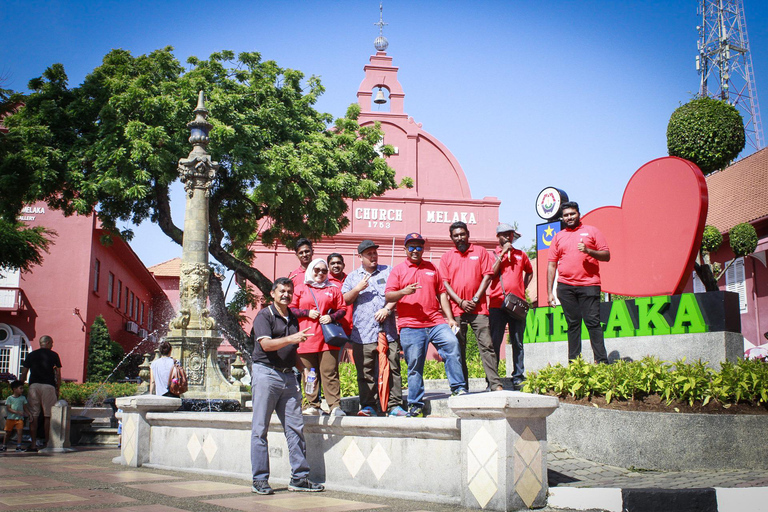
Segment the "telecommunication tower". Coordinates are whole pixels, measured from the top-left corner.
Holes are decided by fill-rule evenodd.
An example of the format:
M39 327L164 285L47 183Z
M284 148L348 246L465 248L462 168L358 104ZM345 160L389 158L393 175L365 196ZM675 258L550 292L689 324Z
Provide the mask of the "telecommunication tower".
M744 120L746 141L746 145L758 151L764 144L758 101L743 5L743 0L699 0L698 13L701 17L701 23L697 28L699 36L698 47L699 54L696 58L696 65L700 78L700 96L725 100L739 110Z

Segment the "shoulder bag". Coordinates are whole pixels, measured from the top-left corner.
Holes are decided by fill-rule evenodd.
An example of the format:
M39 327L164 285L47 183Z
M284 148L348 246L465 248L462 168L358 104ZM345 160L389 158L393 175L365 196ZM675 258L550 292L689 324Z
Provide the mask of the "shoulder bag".
M188 379L185 371L178 361L174 359L174 363L169 374L168 388L168 392L173 395L178 396L184 393L188 390Z
M340 348L344 346L349 340L341 325L335 322L331 322L327 324L321 324L322 334L323 332L324 341L329 345ZM317 308L318 312L322 313L311 287L306 287L309 289Z
M528 302L512 293L506 293L504 289L503 280L503 276L500 275L499 277L503 295L504 295L504 299L502 308L511 316L517 320L525 320L530 306Z

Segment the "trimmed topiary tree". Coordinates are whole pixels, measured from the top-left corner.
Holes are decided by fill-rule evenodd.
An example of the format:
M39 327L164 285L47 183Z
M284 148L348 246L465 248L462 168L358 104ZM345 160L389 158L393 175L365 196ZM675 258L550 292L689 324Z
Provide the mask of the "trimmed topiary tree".
M90 382L105 382L120 363L124 356L124 351L121 345L111 339L106 322L100 314L95 320L90 329L87 380ZM113 379L117 379L122 378L122 372L118 370L113 376Z
M718 282L737 258L752 254L757 247L758 239L755 228L751 224L743 223L735 226L729 231L729 244L735 256L724 268L720 269L720 264L711 262L710 254L717 251L723 242L723 236L716 227L709 225L705 227L700 252L700 262L694 262L694 268L699 278L707 291L719 291Z
M696 164L705 175L724 168L730 164L744 148L746 139L741 115L735 107L722 100L705 97L695 99L673 111L667 129L668 155L686 159Z

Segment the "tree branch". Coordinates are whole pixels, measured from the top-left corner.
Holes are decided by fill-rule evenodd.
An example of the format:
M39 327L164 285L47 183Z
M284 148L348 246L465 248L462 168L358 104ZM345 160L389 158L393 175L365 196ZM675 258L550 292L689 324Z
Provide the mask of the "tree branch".
M158 218L158 224L163 232L176 243L183 246L183 231L176 226L173 222L170 207L169 191L167 186L161 186L155 183L154 188L156 201Z
M224 295L221 282L212 271L209 278L209 294L211 311L212 315L218 322L220 331L234 347L242 353L244 358L249 366L252 362L251 355L253 348L252 340L243 329L236 317L230 313L226 307Z

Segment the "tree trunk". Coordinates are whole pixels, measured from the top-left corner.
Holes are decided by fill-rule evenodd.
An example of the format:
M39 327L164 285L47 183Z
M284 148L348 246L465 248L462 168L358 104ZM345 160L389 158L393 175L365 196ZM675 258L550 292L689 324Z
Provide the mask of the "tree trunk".
M229 343L238 350L241 351L246 362L250 365L252 361L251 356L253 348L253 341L243 329L236 317L232 315L226 307L222 284L212 271L209 280L209 294L211 314L218 323L218 327Z

